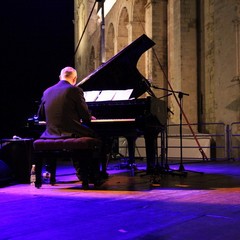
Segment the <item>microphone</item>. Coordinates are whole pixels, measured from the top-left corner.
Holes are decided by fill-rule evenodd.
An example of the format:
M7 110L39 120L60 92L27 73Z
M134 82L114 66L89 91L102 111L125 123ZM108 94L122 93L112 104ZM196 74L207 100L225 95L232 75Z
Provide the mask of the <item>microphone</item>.
M151 84L146 78L142 78L142 82L147 86L147 91L151 96L156 97L152 90L151 91L151 86L152 86Z
M170 112L173 116L174 114L170 109L168 106L167 111Z

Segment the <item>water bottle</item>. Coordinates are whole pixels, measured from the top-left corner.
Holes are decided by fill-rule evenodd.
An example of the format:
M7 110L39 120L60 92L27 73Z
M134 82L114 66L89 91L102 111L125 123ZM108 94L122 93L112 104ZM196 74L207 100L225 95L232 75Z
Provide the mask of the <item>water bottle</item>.
M30 176L30 183L31 185L35 185L36 179L36 174L35 167L37 166L33 165L32 166Z

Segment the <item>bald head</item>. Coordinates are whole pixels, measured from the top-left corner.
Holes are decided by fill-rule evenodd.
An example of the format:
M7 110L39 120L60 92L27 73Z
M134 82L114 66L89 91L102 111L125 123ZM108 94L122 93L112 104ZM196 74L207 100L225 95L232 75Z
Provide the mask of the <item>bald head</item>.
M66 67L62 69L59 77L61 79L59 80L64 80L68 81L71 85L75 85L77 80L77 73L75 69L71 67Z

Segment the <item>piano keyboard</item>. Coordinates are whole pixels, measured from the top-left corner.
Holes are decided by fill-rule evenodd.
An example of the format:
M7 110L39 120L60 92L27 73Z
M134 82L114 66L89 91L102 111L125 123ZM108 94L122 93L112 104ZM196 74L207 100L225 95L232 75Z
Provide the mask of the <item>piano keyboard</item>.
M137 120L133 118L129 118L131 119L99 119L91 120L92 123L101 123L116 122L134 122ZM46 125L46 122L44 121L39 121L38 124L41 125Z
M98 123L104 122L102 123L107 122L105 123L110 122L135 122L135 119L94 119L96 120L91 120L92 123L97 123L100 122Z

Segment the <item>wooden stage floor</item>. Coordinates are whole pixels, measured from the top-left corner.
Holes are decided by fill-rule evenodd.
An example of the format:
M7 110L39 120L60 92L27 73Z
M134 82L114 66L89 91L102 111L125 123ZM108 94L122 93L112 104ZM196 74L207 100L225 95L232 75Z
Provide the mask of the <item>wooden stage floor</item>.
M119 162L112 162L109 166L109 179L98 189L93 189L85 191L81 189L81 183L77 181L73 167L67 162L60 163L57 172L57 186L52 186L45 184L40 190L28 184L17 184L0 188L0 204L1 208L0 219L0 240L12 239L17 240L61 239L112 240L124 239L157 240L180 239L189 240L202 239L206 240L221 239L240 239L239 229L240 225L240 162L227 162L220 162L184 163L185 170L201 171L205 174L189 172L186 177L167 175L161 176L157 174L155 178L155 184L151 184L152 176L147 176L140 171L134 177L130 175L129 170L119 169ZM145 163L141 161L137 164L138 170L144 170ZM178 164L172 164L171 168L178 169Z

